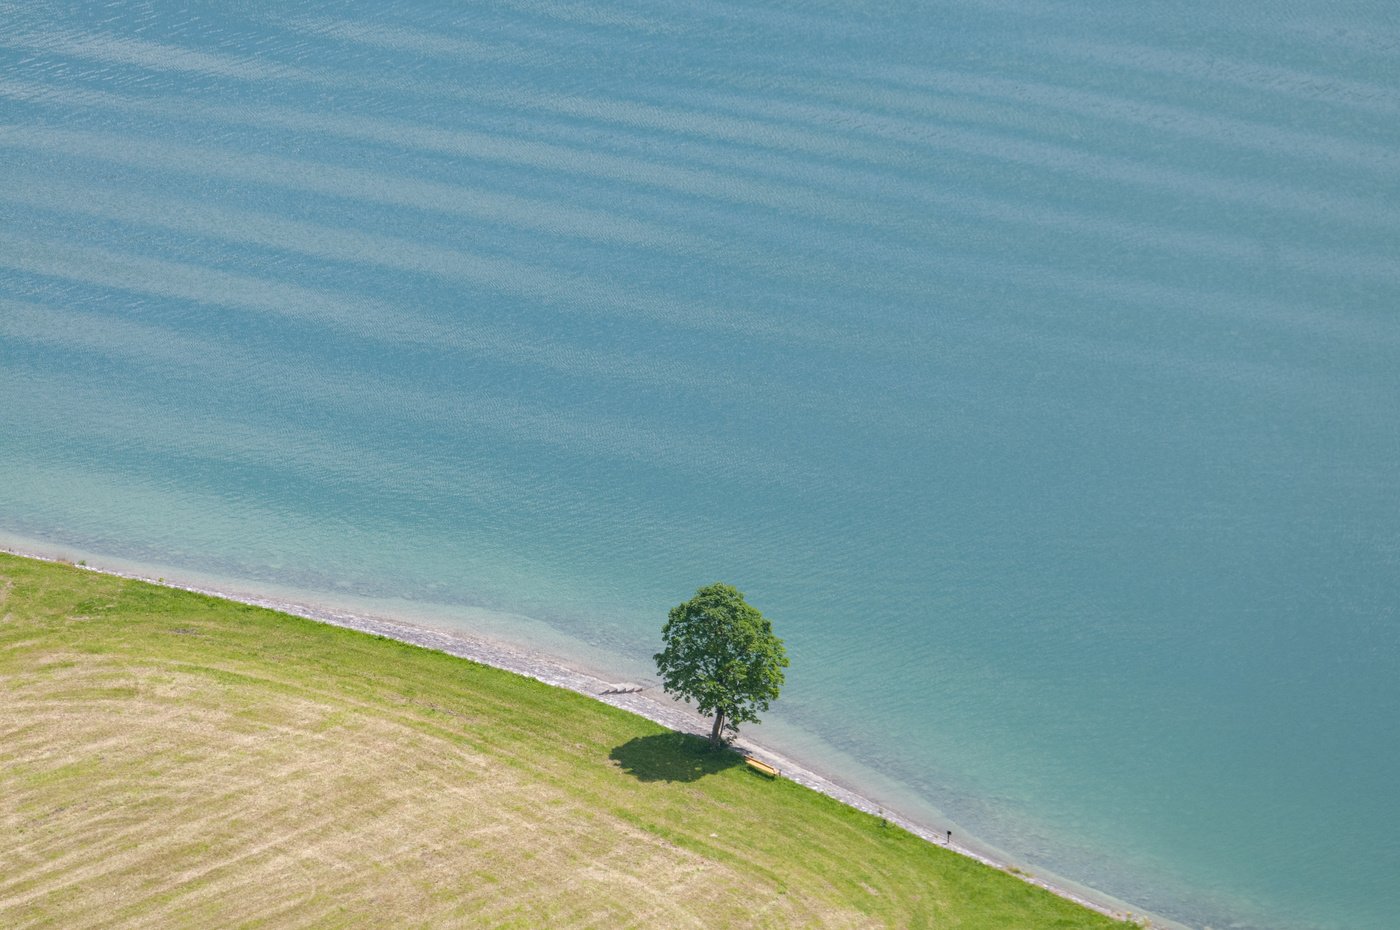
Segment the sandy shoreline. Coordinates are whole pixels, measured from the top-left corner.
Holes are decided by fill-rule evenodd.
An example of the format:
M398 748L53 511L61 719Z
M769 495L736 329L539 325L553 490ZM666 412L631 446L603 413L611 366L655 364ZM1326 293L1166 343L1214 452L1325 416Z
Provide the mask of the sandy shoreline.
M708 738L710 722L656 687L628 681L611 681L572 666L559 657L451 631L391 618L352 613L245 593L152 578L139 573L84 564L74 566L103 574L133 579L278 611L427 648L519 674L579 693L646 718L671 729ZM943 834L919 824L783 754L741 735L731 745L777 766L782 776L865 812L883 815L886 819L913 834L995 868L1010 872L1010 865L953 841L950 845ZM1038 877L1012 872L1019 878L1093 910L1119 919L1149 916L1106 895L1087 894ZM0 546L0 552L42 561L72 563L60 557ZM1184 926L1153 916L1151 926L1187 930Z

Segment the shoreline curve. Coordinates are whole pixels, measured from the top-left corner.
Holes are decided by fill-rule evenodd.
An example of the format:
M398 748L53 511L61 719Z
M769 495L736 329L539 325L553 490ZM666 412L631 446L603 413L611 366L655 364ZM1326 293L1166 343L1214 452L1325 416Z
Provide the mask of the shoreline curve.
M549 685L564 688L643 717L676 731L708 738L710 726L699 714L654 688L610 681L570 665L564 658L466 634L388 617L372 616L247 593L151 577L135 572L75 563L66 558L0 545L0 552L44 562L61 563L100 574L131 579L272 610L429 649L535 679ZM1096 912L1121 920L1148 920L1147 927L1169 930L1191 930L1186 926L1128 905L1103 892L1075 890L1055 880L1029 875L996 858L960 844L945 842L944 835L878 803L803 763L741 734L729 744L740 753L757 753L781 770L781 776L866 813L879 815L915 836L1007 873Z

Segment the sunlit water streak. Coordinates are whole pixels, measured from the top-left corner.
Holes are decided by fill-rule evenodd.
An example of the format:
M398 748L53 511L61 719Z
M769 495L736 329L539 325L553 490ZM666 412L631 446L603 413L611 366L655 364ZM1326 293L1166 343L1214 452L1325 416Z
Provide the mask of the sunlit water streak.
M1400 365L1400 27L1379 3L1287 8L954 3L903 7L485 3L454 11L399 1L376 9L0 5L0 534L7 540L291 598L410 616L568 652L626 675L644 674L664 611L702 582L731 580L774 619L794 658L790 683L763 734L917 818L1192 926L1389 928L1400 906Z

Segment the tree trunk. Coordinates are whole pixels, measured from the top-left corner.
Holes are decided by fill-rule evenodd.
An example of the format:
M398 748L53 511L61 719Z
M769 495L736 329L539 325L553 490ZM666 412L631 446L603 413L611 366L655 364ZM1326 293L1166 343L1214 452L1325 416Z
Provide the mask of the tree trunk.
M724 712L717 709L714 724L710 738L712 748L719 748L721 744L722 729L724 721Z

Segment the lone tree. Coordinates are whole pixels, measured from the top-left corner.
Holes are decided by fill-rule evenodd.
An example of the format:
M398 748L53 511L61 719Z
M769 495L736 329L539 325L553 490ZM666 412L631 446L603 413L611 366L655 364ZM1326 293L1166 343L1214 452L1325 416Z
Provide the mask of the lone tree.
M739 723L759 721L758 712L766 712L785 681L783 669L789 665L782 641L773 634L771 623L732 586L718 583L698 589L694 597L671 610L662 632L664 649L654 657L666 691L689 702L694 700L702 714L715 716L710 739L712 747L720 747L725 729L737 735Z

